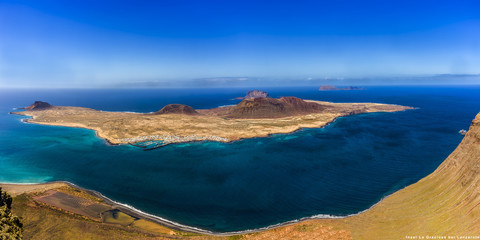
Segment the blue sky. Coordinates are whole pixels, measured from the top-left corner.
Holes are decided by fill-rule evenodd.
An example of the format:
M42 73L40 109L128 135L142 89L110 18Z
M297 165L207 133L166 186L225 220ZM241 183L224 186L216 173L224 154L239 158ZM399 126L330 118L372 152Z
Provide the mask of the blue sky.
M320 1L225 1L179 1L18 1L0 0L0 87L104 87L159 82L171 86L191 83L192 79L206 79L224 77L246 77L260 79L285 79L302 81L320 78L353 78L401 76L421 76L439 74L480 74L480 1L350 1L342 0Z

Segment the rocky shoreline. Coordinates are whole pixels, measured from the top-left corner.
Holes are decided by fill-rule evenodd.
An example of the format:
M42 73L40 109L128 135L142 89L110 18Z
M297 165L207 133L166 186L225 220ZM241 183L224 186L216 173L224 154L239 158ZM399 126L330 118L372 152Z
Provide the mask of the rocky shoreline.
M187 135L183 136L173 135L153 135L149 136L140 136L131 138L115 139L120 142L125 142L129 144L140 142L155 140L158 140L164 142L165 144L198 141L214 141L223 142L227 142L231 141L227 138L216 136L209 136Z

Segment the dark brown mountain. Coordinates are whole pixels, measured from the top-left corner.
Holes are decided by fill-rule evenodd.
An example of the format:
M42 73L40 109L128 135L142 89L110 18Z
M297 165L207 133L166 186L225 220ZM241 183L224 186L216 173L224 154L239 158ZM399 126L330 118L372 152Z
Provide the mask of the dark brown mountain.
M246 99L230 109L230 111L225 116L231 118L275 118L306 114L315 113L323 111L326 107L317 103L307 102L299 98L293 97L283 97L278 99L272 98L260 98Z
M155 114L179 114L194 115L199 114L195 109L189 106L181 104L169 104L165 106L160 110L154 113Z
M36 101L31 105L30 106L23 108L26 110L42 110L52 108L53 106L46 102L40 101Z

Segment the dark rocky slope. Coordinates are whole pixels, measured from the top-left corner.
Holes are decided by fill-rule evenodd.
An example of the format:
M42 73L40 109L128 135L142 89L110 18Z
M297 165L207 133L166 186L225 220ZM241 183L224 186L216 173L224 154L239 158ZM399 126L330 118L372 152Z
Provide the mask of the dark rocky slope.
M46 102L40 101L36 101L31 105L30 106L23 108L26 110L42 110L52 108L53 106Z
M283 97L278 99L272 98L265 98L261 98L245 99L241 102L232 108L226 113L226 117L233 118L276 118L322 112L326 107L317 103L307 102L299 98L293 97Z

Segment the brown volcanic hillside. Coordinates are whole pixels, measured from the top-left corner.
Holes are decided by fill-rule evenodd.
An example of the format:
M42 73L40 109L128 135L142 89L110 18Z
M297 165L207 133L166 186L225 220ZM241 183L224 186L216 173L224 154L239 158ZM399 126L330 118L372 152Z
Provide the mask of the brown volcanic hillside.
M189 106L181 104L168 104L160 110L154 113L155 114L181 114L192 115L199 114L195 109Z
M40 101L36 101L31 105L30 106L23 108L26 110L42 110L50 108L54 107L53 106L46 102Z
M276 118L285 117L303 114L318 113L325 109L326 107L317 103L311 102L307 102L299 98L293 97L283 97L278 99L272 98L261 98L245 99L230 110L225 116L232 118Z

